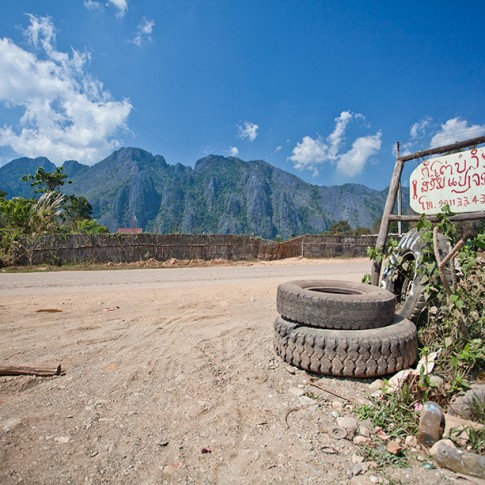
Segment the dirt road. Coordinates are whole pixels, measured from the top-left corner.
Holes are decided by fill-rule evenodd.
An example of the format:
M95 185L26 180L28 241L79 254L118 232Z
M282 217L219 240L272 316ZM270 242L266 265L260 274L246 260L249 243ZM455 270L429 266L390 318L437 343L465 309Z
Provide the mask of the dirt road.
M333 439L321 429L336 424L331 410L349 415L348 401L360 401L368 391L368 381L324 378L324 387L342 396L340 400L309 385L307 373L289 368L274 352L272 346L276 288L280 282L303 278L331 278L359 281L370 265L368 260L302 260L219 267L16 274L0 273L0 364L62 364L68 374L60 377L0 377L0 483L347 483L352 475L352 456L360 451L351 441ZM52 314L38 310L61 310Z

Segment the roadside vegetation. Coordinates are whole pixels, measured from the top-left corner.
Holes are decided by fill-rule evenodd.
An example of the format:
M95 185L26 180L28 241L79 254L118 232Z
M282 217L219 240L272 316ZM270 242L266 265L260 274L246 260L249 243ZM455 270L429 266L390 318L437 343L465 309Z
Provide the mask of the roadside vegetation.
M483 257L485 246L484 222L472 228L464 224L457 226L448 219L451 214L448 207L444 207L436 225L423 217L416 226L426 244L420 257L414 262L426 304L417 322L419 358L426 358L431 365L417 374L407 374L396 389L385 381L381 392L372 398L372 404L360 407L357 412L361 419L370 418L375 426L380 426L389 437L404 439L417 433L421 407L427 401L432 401L440 405L445 412L456 397L475 383L484 380L485 358L485 300L484 296L485 280L485 261ZM485 452L485 427L477 430L469 428L465 440L462 433L457 432L450 435L455 444L480 455ZM442 269L435 256L434 242L439 232L449 239L457 255ZM473 400L470 412L470 419L485 426L485 410L483 402ZM385 261L396 251L397 241L390 240L386 254L378 254L373 248L369 252L371 259ZM400 266L397 271L408 272L409 268Z
M39 168L35 174L22 176L22 182L30 183L38 197L31 198L15 197L7 200L8 193L0 191L0 266L6 266L13 262L17 253L23 251L29 251L35 244L36 239L41 236L57 234L69 234L76 233L93 234L108 233L107 228L97 223L92 217L92 208L86 198L62 193L62 187L69 182L61 166L53 172L46 172L43 168Z

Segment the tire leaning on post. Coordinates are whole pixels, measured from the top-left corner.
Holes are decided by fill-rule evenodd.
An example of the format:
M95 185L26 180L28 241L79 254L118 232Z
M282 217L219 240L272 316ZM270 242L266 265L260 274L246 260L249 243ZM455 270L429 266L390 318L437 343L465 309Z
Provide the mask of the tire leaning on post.
M422 240L421 232L414 229L404 235L398 244L396 254L392 254L386 267L383 273L383 277L380 284L381 288L385 289L395 294L397 298L397 313L406 318L416 323L427 304L420 275L417 267L420 261L422 252L427 243ZM447 255L450 250L449 240L445 236L438 234L437 243L441 259ZM408 276L402 269L402 263L414 264L412 274ZM451 276L449 267L445 273L446 277L451 281Z

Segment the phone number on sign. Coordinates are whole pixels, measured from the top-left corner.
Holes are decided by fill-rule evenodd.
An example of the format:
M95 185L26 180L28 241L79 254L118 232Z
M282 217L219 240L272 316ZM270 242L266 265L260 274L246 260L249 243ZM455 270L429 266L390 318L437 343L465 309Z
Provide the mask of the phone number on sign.
M467 207L475 205L485 205L485 194L481 194L471 197L465 196L461 197L457 197L452 199L445 199L439 200L437 204L432 201L427 200L426 195L419 198L418 202L423 210L432 210L437 208L439 209L445 205L449 205L451 209L461 207Z
M480 195L476 195L470 198L466 196L462 197L458 197L453 199L447 200L439 200L439 206L441 207L447 203L450 207L450 208L455 206L458 207L466 207L472 204L485 204L485 193Z

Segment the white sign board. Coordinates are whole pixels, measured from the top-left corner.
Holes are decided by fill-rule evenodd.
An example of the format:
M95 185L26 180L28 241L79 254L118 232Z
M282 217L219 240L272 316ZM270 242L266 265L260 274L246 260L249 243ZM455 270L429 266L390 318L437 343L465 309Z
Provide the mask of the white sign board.
M410 177L410 206L417 213L430 215L439 213L443 205L448 204L452 212L459 213L481 211L485 210L485 148L477 148L468 151L426 160L413 171Z

